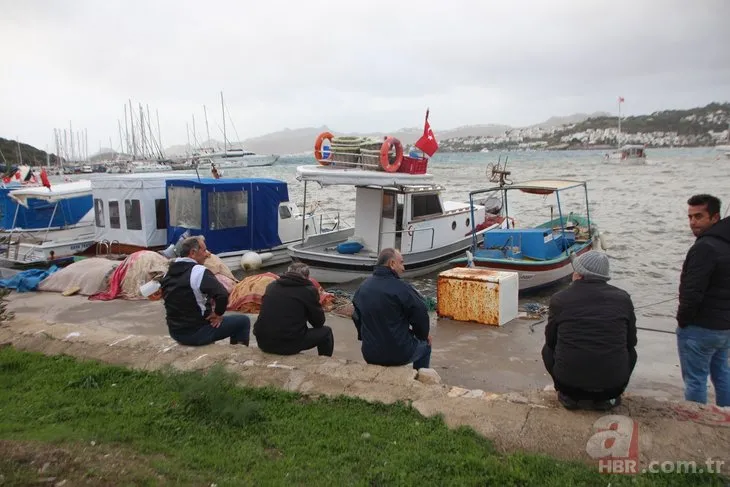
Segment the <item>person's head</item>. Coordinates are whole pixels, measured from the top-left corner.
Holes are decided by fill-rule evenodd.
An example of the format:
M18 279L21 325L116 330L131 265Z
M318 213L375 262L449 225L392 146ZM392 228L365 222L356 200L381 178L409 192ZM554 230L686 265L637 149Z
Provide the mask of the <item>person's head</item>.
M688 216L690 228L694 235L698 236L720 220L721 201L717 197L706 194L699 194L691 197L687 200L688 208Z
M385 248L379 253L376 265L388 267L398 275L400 276L404 271L403 258L399 251L392 248Z
M578 257L571 256L572 265L574 270L573 277L573 281L582 279L607 281L610 280L609 260L606 254L598 251L591 250Z
M305 263L296 262L291 264L288 268L287 273L294 274L299 276L305 279L309 279L309 268Z
M180 256L191 258L201 265L205 261L209 254L203 236L195 236L185 239L182 243L180 249Z

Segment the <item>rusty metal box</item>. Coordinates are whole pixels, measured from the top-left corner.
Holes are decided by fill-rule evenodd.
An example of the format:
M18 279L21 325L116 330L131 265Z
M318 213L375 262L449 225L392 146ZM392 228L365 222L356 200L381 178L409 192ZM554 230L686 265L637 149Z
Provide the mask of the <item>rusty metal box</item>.
M488 325L501 326L518 316L518 300L519 280L517 272L506 272L475 268L453 268L439 274L437 285L437 313L439 317L446 317L460 321L471 321Z

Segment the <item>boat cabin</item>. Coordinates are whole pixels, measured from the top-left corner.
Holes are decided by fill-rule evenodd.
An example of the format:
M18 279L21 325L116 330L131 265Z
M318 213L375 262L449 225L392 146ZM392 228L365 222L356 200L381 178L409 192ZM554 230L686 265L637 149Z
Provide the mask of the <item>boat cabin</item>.
M623 145L620 150L622 159L638 159L646 157L644 145Z
M105 243L109 246L106 250L114 253L125 254L144 249L155 249L164 247L167 243L166 181L173 178L178 180L197 177L196 175L147 173L145 174L129 174L107 175L93 179L91 185L92 189L96 242Z
M166 184L167 200L167 243L175 243L183 233L205 236L207 248L215 254L238 251L242 249L260 250L278 247L284 242L299 239L303 227L298 208L289 199L287 184L283 181L263 178L229 179L198 178L186 180L168 180Z

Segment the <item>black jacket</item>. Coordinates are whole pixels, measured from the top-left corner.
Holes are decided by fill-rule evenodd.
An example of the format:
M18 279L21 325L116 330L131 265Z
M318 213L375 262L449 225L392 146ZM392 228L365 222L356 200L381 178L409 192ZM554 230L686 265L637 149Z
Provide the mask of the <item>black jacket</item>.
M690 325L719 330L730 330L730 218L724 218L701 234L687 253L681 273L679 291L679 305L676 318L680 328Z
M325 315L319 300L319 294L312 281L293 273L286 273L268 285L262 298L260 313L254 325L253 332L259 343L269 343L274 345L302 341L305 335L308 321L315 328L323 327L325 320Z
M377 266L372 276L368 277L357 290L353 298L354 311L353 320L358 332L358 339L362 340L362 354L367 363L382 365L404 365L410 362L419 340L426 340L429 334L430 324L427 308L422 298L413 287L399 278L389 267Z
M631 376L630 354L635 352L637 341L636 320L632 301L628 293L605 282L597 280L582 279L573 282L568 288L554 295L550 301L548 323L545 330L546 346L554 351L555 364L552 373L556 380L565 385L586 390L603 390L624 386Z
M228 302L228 293L225 288L215 277L211 271L189 258L178 258L169 265L168 271L161 281L161 285L165 308L167 325L171 332L182 334L191 333L203 326L210 325L206 319L211 313L212 308L217 315L224 315Z

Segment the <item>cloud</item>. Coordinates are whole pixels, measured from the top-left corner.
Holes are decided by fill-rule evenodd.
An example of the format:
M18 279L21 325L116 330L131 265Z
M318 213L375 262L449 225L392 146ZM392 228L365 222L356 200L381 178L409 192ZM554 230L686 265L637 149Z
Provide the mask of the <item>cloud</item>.
M723 0L707 0L693 4L679 0L607 1L469 1L431 2L403 0L357 2L269 0L264 2L79 0L72 2L3 0L0 39L3 55L0 136L16 137L38 146L50 145L54 127L88 127L91 146L118 139L117 121L122 119L128 98L159 111L164 144L183 143L194 113L198 135L204 134L203 105L207 107L212 137L218 137L221 120L219 91L225 92L226 107L241 139L288 127L328 125L339 130L391 130L420 124L426 106L430 106L434 128L480 123L532 124L554 115L614 109L616 96L625 95L629 114L726 100L730 89L730 35L726 28L730 4Z

